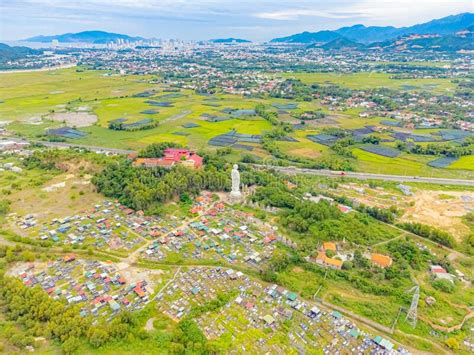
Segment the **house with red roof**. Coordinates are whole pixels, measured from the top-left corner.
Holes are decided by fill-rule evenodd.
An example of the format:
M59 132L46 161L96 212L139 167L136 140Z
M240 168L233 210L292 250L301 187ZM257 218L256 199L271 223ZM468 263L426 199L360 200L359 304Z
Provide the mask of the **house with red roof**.
M143 289L139 286L137 286L132 290L141 298L145 297L145 293Z
M70 254L63 257L64 262L71 262L75 260L76 258L75 254Z
M134 166L153 167L159 167L170 168L175 165L182 165L190 168L199 169L203 166L203 158L194 152L187 149L177 148L167 148L164 152L164 156L160 158L136 158L133 164Z

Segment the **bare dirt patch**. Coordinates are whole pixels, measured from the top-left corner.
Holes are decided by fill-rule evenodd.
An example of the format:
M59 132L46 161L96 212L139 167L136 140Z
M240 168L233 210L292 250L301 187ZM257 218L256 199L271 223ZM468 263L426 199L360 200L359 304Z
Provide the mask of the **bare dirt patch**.
M296 273L301 273L305 271L300 267L294 267L292 271Z
M351 183L347 183L338 185L338 194L343 192L346 197L353 198L365 205L373 207L386 208L394 206L405 212L400 221L409 222L416 222L433 226L441 229L451 234L459 241L470 232L470 228L463 223L462 217L468 213L474 211L474 192L470 191L435 191L412 188L413 195L407 196L389 189L385 189L381 187L371 188L367 185L363 185Z
M81 211L90 210L94 205L103 200L103 198L100 194L96 193L94 187L87 178L72 174L60 174L42 186L28 188L14 193L9 198L12 202L11 208L21 216L28 214L34 214L39 222L47 222L55 218L62 218L69 215L73 215ZM24 235L24 230L19 229L11 222L12 229L21 235Z
M121 262L117 264L116 263L117 269L122 276L126 279L128 283L132 283L144 280L148 281L147 282L147 289L149 289L152 294L156 287L160 285L166 278L165 271L157 269L144 269L131 266L127 263Z
M458 241L464 236L469 233L469 229L466 225L462 223L462 216L474 210L474 200L474 192L442 191L417 191L412 198L414 205L407 208L402 218L405 221L417 222L434 226L444 230L453 235ZM451 198L446 198L448 194Z
M45 262L40 262L34 261L36 262L16 262L11 265L6 272L7 275L10 276L18 277L24 272L29 269L33 269L35 273L38 273L46 270L49 263Z
M55 113L48 116L48 119L59 122L64 122L66 125L74 127L85 127L93 125L98 119L96 115L88 112L66 112L64 113Z
M154 329L154 325L153 325L155 318L153 317L151 318L149 318L146 323L144 329L147 331L152 331Z
M335 125L339 125L339 122L333 118L329 117L326 117L321 119L309 120L305 121L305 123L307 126L314 127L320 126Z
M193 112L189 110L185 110L176 115L171 116L162 121L162 123L166 122L170 122L181 119L187 116Z

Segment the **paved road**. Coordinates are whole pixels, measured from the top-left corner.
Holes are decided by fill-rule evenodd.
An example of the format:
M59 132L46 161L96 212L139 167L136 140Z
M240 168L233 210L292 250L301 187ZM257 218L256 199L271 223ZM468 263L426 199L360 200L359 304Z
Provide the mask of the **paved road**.
M253 164L252 165L257 168L264 168L262 167L273 169L280 172L288 174L307 174L337 178L339 178L343 176L363 180L371 180L369 179L402 182L417 182L434 184L447 185L474 186L474 180L438 178L411 176L377 174L357 172L345 172L343 173L335 171L300 168L293 167L265 166Z
M59 148L70 148L70 147L74 148L74 147L87 149L92 151L109 153L118 154L122 154L126 155L134 152L133 150L129 150L110 148L94 146L92 146L77 144L58 142L50 142L38 141L33 143L39 143L43 145L48 147Z
M269 168L288 174L307 174L337 178L343 176L363 180L379 180L401 182L416 182L445 185L474 186L474 179L469 180L465 179L459 179L437 178L412 176L392 175L355 172L345 172L343 173L338 171L313 169L292 167L284 167L268 165L249 164L256 168ZM102 152L116 154L123 154L125 155L136 152L132 150L128 150L102 147L60 142L30 141L30 143L39 143L47 147L60 148L67 148L74 147L87 149L98 152ZM8 138L8 140L21 141L26 141L18 138Z
M39 144L43 145L47 147L56 148L81 148L86 149L97 152L107 153L120 154L127 155L136 151L131 150L117 149L98 146L92 146L80 144L60 142L54 142L31 140L27 140L19 138L8 137L4 139L5 140L19 142L26 142Z

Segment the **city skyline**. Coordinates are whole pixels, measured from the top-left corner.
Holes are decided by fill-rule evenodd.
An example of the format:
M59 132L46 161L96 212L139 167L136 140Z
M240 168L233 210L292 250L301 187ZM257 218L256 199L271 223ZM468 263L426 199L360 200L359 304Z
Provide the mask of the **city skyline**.
M201 40L214 38L237 37L257 41L265 41L277 37L305 31L332 30L340 27L358 24L402 27L464 12L473 12L472 1L455 1L443 0L433 1L421 0L415 3L405 0L395 2L368 0L354 1L342 0L326 3L319 1L261 1L257 3L246 0L236 3L226 0L170 1L145 0L137 4L130 0L97 0L75 1L49 0L4 0L0 6L0 40L18 40L37 35L50 35L89 30L100 30L150 38L173 38L187 40Z

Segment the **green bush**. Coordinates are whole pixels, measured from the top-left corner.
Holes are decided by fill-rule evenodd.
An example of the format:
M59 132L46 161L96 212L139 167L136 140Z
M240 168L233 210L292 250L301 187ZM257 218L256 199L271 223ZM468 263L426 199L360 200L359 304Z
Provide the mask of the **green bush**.
M432 282L432 286L438 290L439 290L446 293L453 293L455 290L455 285L451 282L449 280L441 279L440 280L436 280Z

